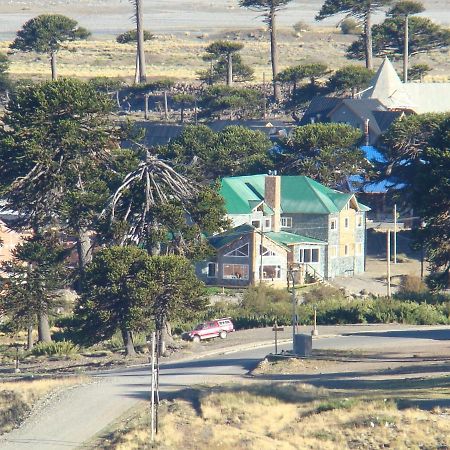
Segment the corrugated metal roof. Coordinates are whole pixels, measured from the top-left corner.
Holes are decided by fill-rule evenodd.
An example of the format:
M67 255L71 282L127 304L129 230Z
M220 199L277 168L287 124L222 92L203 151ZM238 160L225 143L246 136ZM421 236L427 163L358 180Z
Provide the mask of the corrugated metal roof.
M352 194L343 193L329 188L305 176L281 176L281 212L287 214L301 213L306 214L323 214L338 213L345 206L352 196ZM249 201L264 199L265 179L265 175L254 175L252 176L230 177L222 179L222 186L220 192L225 200L225 204L228 214L249 214L252 210Z
M328 244L324 241L304 236L282 231L280 232L270 232L264 233L268 238L279 244L287 246L291 245L304 243L319 244L325 245Z

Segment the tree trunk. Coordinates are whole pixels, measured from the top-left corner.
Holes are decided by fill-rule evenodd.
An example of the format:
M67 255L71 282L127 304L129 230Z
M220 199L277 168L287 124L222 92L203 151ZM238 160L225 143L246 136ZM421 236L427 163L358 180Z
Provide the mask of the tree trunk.
M139 61L139 83L142 83L146 81L145 53L144 48L144 32L143 17L142 0L136 0L136 16L137 38L137 50Z
M139 84L139 56L138 51L136 46L136 52L135 65L135 69L134 84Z
M57 71L56 56L56 52L54 51L55 52L51 52L50 56L51 62L51 71L52 81L57 80Z
M136 354L133 341L132 332L126 328L122 328L121 331L123 341L125 349L125 355L128 356L135 356Z
M78 230L77 242L78 262L80 271L83 271L88 263L92 261L92 244L90 236L87 228L83 227Z
M366 14L364 24L364 32L365 48L365 52L366 68L372 70L373 68L373 57L372 40L372 36L371 13L370 9Z
M184 123L184 112L185 108L184 107L184 103L182 103L181 108L181 123Z
M276 23L276 13L275 8L271 8L269 15L269 25L271 49L271 58L272 70L273 82L274 96L275 102L279 102L281 98L281 92L279 84L276 80L276 77L278 73L278 51L277 46Z
M30 324L27 328L27 350L30 351L32 350L34 345L32 333L33 333L33 326L31 325Z
M47 312L41 311L38 315L38 341L41 342L50 342L52 341L50 331L50 329Z
M232 53L229 53L227 57L227 86L232 86L233 82L233 70Z
M404 42L403 63L403 79L404 83L408 83L408 76L409 44L409 17L407 13L405 16Z

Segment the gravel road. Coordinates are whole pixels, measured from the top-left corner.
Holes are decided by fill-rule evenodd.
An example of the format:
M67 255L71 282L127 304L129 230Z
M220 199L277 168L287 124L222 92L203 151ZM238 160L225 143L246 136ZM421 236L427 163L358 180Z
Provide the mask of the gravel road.
M148 367L137 367L94 374L94 383L77 387L60 394L28 419L22 427L4 436L0 443L0 450L61 450L78 448L140 401L148 399L149 373ZM234 333L227 342L217 340L212 344L199 346L197 354L188 356L189 359L169 361L163 364L161 372L161 391L166 392L207 382L229 381L245 375L262 358L272 350L272 345L267 343L274 335L268 328ZM323 337L314 341L314 349L381 349L392 352L402 349L410 352L428 348L431 344L446 343L447 357L450 349L447 343L450 338L450 327L362 326L345 326L341 327L321 327L320 331L329 335L342 334L342 336ZM281 335L282 339L291 337L287 328ZM258 345L265 342L265 347L243 348L253 345ZM302 327L301 331L309 331L310 327ZM290 348L289 343L280 348Z

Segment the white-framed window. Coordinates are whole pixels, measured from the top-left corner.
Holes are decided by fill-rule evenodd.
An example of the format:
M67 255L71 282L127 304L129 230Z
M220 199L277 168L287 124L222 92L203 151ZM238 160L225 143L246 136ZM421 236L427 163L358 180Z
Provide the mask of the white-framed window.
M363 218L361 214L358 214L357 217L357 227L362 227L363 225Z
M225 254L224 256L231 257L248 257L249 255L249 244L247 243Z
M330 230L337 230L337 225L338 227L337 223L338 225L337 219L331 219L330 222Z
M214 262L208 262L208 266L207 277L210 278L216 278L217 276L217 264Z
M292 228L292 217L281 217L281 227L284 228Z
M224 264L223 267L223 278L226 279L241 279L248 280L249 276L249 266L244 264Z
M260 245L260 255L265 256L276 256L276 253L269 249L265 247Z
M349 227L349 218L345 217L347 218L344 218L344 228L348 229Z
M265 228L270 228L271 226L271 220L270 218L266 218L265 221Z
M338 246L336 245L332 245L334 246L329 246L329 257L332 258L336 258L338 255Z
M280 279L281 277L281 266L279 265L264 265L263 268L263 279Z
M260 228L261 224L262 223L258 220L254 220L253 222L252 220L252 226L256 228Z
M315 263L319 262L319 249L317 248L303 248L299 249L299 261L303 263Z

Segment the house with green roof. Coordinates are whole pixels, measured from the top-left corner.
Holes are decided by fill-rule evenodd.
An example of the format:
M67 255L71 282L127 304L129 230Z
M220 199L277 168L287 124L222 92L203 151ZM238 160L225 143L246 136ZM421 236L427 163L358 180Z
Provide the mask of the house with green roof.
M273 244L286 249L286 265L280 264L279 279L285 283L286 277L283 268L293 264L320 279L330 279L340 276L351 276L364 271L366 242L365 237L367 207L359 203L354 194L341 192L327 187L305 176L262 175L227 177L222 180L220 192L224 199L228 217L235 228L219 237L213 237L210 242L217 250L219 260L222 256L223 250L229 243L222 247L223 239L228 240L245 232L257 240L259 235L263 240L270 240ZM255 243L254 249L249 248L247 265L244 269L250 282L274 272L264 260L264 254L259 262L260 253ZM224 267L216 266L223 276Z

